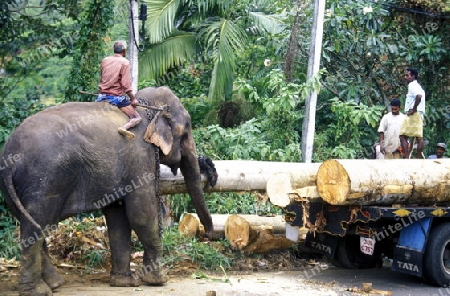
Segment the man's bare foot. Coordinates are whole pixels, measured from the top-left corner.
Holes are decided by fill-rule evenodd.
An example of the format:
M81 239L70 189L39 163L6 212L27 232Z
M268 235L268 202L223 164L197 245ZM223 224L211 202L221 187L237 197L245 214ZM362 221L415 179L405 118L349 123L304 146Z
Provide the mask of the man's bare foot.
M118 133L124 136L128 139L130 140L134 140L135 136L134 133L131 132L122 127L119 127L118 129Z

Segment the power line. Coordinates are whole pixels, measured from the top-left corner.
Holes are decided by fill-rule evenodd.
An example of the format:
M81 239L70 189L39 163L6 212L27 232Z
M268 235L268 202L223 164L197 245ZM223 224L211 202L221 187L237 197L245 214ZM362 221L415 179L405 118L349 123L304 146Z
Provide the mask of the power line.
M373 1L369 1L372 3L376 5L380 5L384 6L400 11L411 13L420 14L432 17L439 18L443 18L447 19L450 18L450 16L445 14L437 14L428 12L421 10L413 9L411 8L401 7L394 5L385 3L381 3Z
M133 40L137 49L142 52L144 49L144 42L140 45L139 46L136 40L136 34L134 24L134 16L132 8L132 1L138 1L136 0L130 0L130 4L129 8L130 12L131 23L133 38Z

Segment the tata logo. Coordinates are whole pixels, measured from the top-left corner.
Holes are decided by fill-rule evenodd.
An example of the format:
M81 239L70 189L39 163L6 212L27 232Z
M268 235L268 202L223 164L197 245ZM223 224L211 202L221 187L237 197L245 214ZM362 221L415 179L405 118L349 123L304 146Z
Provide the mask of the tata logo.
M397 262L399 268L415 272L419 272L419 269L417 265L410 263L398 261Z
M320 243L318 242L312 241L311 244L312 247L316 249L324 252L329 254L333 253L331 251L331 247Z

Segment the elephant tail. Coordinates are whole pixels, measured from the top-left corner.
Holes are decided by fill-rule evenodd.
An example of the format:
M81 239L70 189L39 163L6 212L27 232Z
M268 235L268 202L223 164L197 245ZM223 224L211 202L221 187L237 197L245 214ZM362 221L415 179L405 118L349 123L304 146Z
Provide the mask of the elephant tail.
M42 232L42 228L41 227L33 218L24 207L18 196L14 186L13 184L12 175L10 171L8 171L4 177L4 180L6 187L7 192L18 211L26 217L40 232Z

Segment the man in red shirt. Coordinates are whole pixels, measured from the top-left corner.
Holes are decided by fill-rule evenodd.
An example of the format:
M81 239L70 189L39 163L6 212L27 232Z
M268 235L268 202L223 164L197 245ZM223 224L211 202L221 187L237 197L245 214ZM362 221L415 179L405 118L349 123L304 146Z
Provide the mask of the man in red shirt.
M113 47L115 55L104 58L101 63L101 74L99 88L99 95L96 101L106 101L113 105L117 106L121 110L131 119L123 126L118 128L118 132L130 139L134 139L135 134L127 130L140 123L142 119L135 108L137 101L131 87L131 83L130 62L125 58L126 52L126 41L116 41ZM125 94L131 99L129 101L125 95Z

